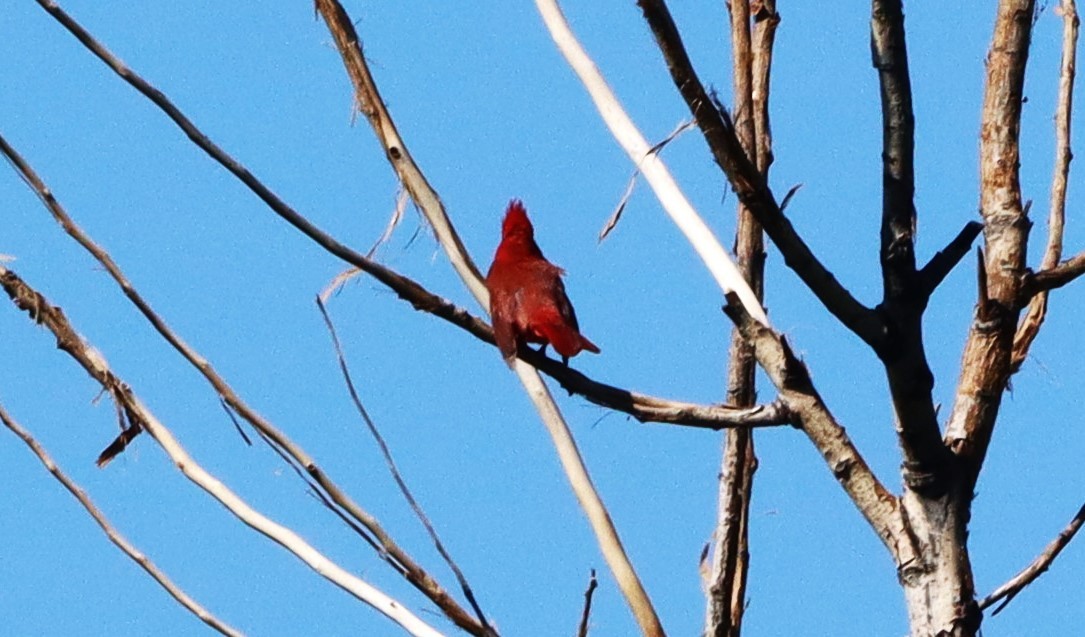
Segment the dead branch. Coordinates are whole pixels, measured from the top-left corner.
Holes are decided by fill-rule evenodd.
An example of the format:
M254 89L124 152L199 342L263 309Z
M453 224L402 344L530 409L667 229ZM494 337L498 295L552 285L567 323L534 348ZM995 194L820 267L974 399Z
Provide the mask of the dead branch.
M1029 221L1022 198L1019 177L1019 139L1024 79L1033 22L1034 0L1000 0L987 65L980 145L981 179L980 210L984 220L985 262L981 267L985 283L966 342L954 405L945 433L946 444L965 462L971 483L978 477L993 431L999 406L1011 372L1011 358L1023 283L1027 271L1025 262Z
M291 530L260 514L221 482L205 470L189 455L172 434L143 404L128 385L111 371L103 356L79 336L62 312L10 270L0 266L0 284L18 308L26 312L37 323L47 328L56 337L57 347L69 355L102 386L104 392L112 398L131 426L138 426L148 432L186 477L222 504L243 523L286 549L322 576L398 624L411 634L423 637L440 637L440 633L410 612L400 603L328 559Z
M489 624L465 576L440 539L435 528L407 485L392 456L388 445L361 401L354 383L337 333L324 304L318 295L316 302L329 332L340 368L352 402L378 446L389 470L401 493L427 532L438 552L453 572L466 598L471 605L486 635L496 637L497 633Z
M1085 505L1083 505L1065 528L1052 540L1038 557L1023 570L983 599L979 604L979 608L983 610L1004 599L992 614L998 614L1008 604L1027 586L1048 570L1055 559L1068 544L1085 522Z
M363 56L360 42L351 20L337 0L317 0L316 7L328 27L354 85L355 94L397 174L435 230L438 239L463 282L482 307L489 307L489 295L480 275L454 229L439 199L410 155L381 99ZM588 519L604 557L644 634L653 637L662 636L664 632L651 602L623 546L608 512L593 483L566 422L537 370L520 360L515 360L514 368L549 434L570 485Z
M874 474L850 439L843 427L839 425L815 389L806 366L794 353L783 336L758 324L742 312L741 307L730 303L723 309L749 342L753 344L757 361L777 389L780 398L795 416L797 423L821 454L834 476L899 564L909 561L907 536L898 501Z
M663 0L637 0L653 33L669 69L674 83L701 129L717 164L721 167L738 197L760 223L784 257L785 262L800 278L830 312L862 339L877 349L883 346L886 336L883 324L874 311L856 300L835 278L811 251L781 211L768 185L760 175L754 162L743 150L730 119L715 106L693 68L666 4Z
M32 434L17 423L0 404L0 421L29 447L43 465L66 490L75 498L107 536L110 541L131 559L162 587L173 598L186 609L214 630L221 634L233 637L239 637L244 634L221 621L186 593L176 584L145 554L127 540L98 508L82 488L69 478Z
M744 612L749 564L749 511L754 473L757 466L752 431L735 429L727 432L722 453L715 533L707 594L705 634L717 637L736 637L740 634ZM754 161L763 179L767 178L771 138L768 116L768 105L772 35L779 21L772 1L761 7L756 25L757 45L768 49L755 50L750 24L750 3L746 0L728 3L732 45L735 129L744 150ZM765 256L761 226L741 201L737 207L735 251L740 270L758 295L763 300ZM756 397L755 371L756 363L752 346L733 327L729 351L727 401L736 405L752 405Z
M473 635L486 635L487 628L473 619L439 583L393 540L377 519L361 507L330 478L310 455L283 432L249 406L218 373L211 363L172 330L135 288L109 254L76 224L35 171L0 135L0 150L39 197L53 217L69 235L95 258L118 285L126 296L161 336L210 383L226 406L248 421L284 460L299 472L312 479L315 491L339 507L355 522L368 532L362 535L376 547L379 555L436 605L458 626ZM122 451L142 430L141 421L129 418L123 431L100 455L98 463L101 467ZM330 507L338 514L340 510Z
M1032 292L1041 293L1067 285L1085 273L1085 251L1065 260L1050 268L1035 273L1026 279L1025 293Z
M1071 137L1071 120L1074 84L1076 75L1076 56L1079 21L1075 0L1062 0L1060 7L1063 18L1063 41L1055 122L1056 154L1052 180L1047 243L1041 263L1041 274L1049 276L1060 267L1059 261L1062 254L1066 196L1072 151L1070 147ZM1026 295L1034 294L1028 302L1028 308L1016 331L1011 359L1011 374L1019 370L1027 356L1032 343L1038 335L1046 315L1048 299L1048 291L1058 285L1038 285L1034 274L1026 284ZM1085 255L1081 256L1079 274L1085 271ZM1068 277L1064 275L1066 283L1076 274Z
M598 586L595 569L591 569L589 583L584 595L585 599L582 613L577 632L577 637L587 637L589 628L589 622L593 597L594 592Z

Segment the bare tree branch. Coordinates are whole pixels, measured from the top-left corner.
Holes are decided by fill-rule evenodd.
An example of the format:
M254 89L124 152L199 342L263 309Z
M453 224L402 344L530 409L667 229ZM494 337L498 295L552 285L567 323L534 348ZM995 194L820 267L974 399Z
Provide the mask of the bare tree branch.
M1015 576L994 591L979 602L980 610L985 609L1000 601L1004 600L992 613L997 614L1027 586L1048 570L1055 559L1069 543L1085 522L1085 505L1083 505L1069 523L1032 563Z
M89 237L70 217L35 171L0 135L0 150L39 197L53 217L69 235L95 258L116 282L126 296L161 336L210 383L226 406L240 415L253 426L286 461L313 480L315 488L370 533L381 556L401 573L407 580L432 601L458 626L475 635L486 635L488 629L472 618L470 614L456 602L439 583L393 540L377 519L363 509L330 478L310 455L283 432L249 406L217 372L210 362L174 332L139 293L106 251ZM124 449L142 429L140 422L135 419L99 457L98 463L101 467Z
M323 577L392 620L409 633L421 637L438 637L442 634L421 620L400 603L330 560L291 530L260 514L221 482L202 468L185 450L166 427L145 407L129 386L111 371L103 356L79 336L61 311L23 281L13 272L0 266L0 284L18 308L28 313L35 322L46 327L55 336L58 348L67 353L89 373L112 398L130 423L147 431L186 477L222 504L243 523L286 549Z
M1038 335L1046 315L1048 299L1048 291L1057 285L1038 284L1037 279L1052 281L1051 275L1061 267L1059 263L1062 254L1066 196L1072 151L1070 145L1074 82L1076 74L1076 57L1079 22L1075 0L1062 0L1060 7L1064 25L1058 96L1055 117L1056 154L1052 180L1047 243L1041 263L1041 273L1031 276L1025 284L1025 295L1034 294L1028 302L1028 308L1016 331L1011 358L1011 374L1019 370L1027 356L1032 343ZM1085 253L1078 260L1080 264L1076 275L1067 275L1068 268L1060 275L1066 282L1085 271Z
M970 220L952 241L941 251L937 252L919 272L921 288L925 296L929 297L949 273L968 253L975 239L983 229L983 223Z
M797 423L821 454L832 473L899 565L912 559L898 499L891 494L874 474L848 436L843 427L838 424L814 387L806 366L794 353L783 336L746 316L739 305L729 303L723 309L746 338L753 344L757 361L779 392L780 398L796 417Z
M337 0L316 0L316 7L329 29L354 85L356 97L402 182L435 229L438 239L464 283L483 307L489 307L489 294L437 197L406 149L380 96L362 54L361 45L353 24ZM551 438L568 481L593 530L602 553L644 634L651 637L663 636L664 632L654 608L622 544L615 527L593 483L566 422L537 370L518 358L513 366Z
M431 521L415 498L402 476L391 454L389 447L361 401L349 370L343 350L334 326L321 299L317 297L316 302L330 334L340 369L347 387L351 400L365 423L368 430L378 445L388 468L401 493L427 532L438 552L453 572L466 598L472 607L487 636L496 636L497 634L488 622L465 576L440 539Z
M738 197L756 218L782 254L786 263L804 282L831 313L862 339L877 349L883 346L886 336L883 324L874 311L860 303L835 278L810 250L781 211L768 186L760 175L754 162L743 150L730 119L716 107L695 72L684 48L681 38L664 0L637 0L653 33L669 69L674 83L701 129L716 162L725 173Z
M756 461L752 431L735 429L727 432L722 452L717 510L706 613L705 634L717 637L736 637L740 634L745 607L749 556L749 512ZM767 178L771 144L768 107L772 46L779 17L771 0L761 5L756 18L756 38L751 32L751 6L748 0L728 3L732 44L735 128L744 152L753 159L763 180ZM765 254L761 226L740 200L736 212L737 217L735 250L739 268L759 299L763 299ZM755 370L756 364L752 345L745 340L737 328L733 328L729 351L727 401L736 405L752 405L756 398Z
M980 209L984 219L985 257L981 270L985 283L965 347L955 402L945 433L946 444L965 462L971 483L978 477L992 435L999 406L1011 372L1011 359L1026 265L1027 234L1030 223L1021 195L1019 176L1019 138L1024 79L1033 22L1034 0L1000 0L988 59L980 143L981 181Z
M589 583L584 595L585 599L582 613L577 632L577 637L587 637L589 629L589 624L593 595L598 586L595 569L591 569Z
M82 506L107 536L109 540L146 572L172 597L186 609L214 630L221 634L233 637L239 637L244 634L221 621L186 593L176 584L149 558L123 536L97 507L83 489L68 477L39 442L25 429L16 422L0 404L0 421L27 445L45 467L54 477Z

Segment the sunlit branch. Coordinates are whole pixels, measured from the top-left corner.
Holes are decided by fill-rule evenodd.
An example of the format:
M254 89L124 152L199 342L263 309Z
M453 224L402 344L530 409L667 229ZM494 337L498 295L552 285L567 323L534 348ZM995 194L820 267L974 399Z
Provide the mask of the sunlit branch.
M135 288L109 254L75 223L32 167L0 136L0 150L34 191L63 230L96 259L155 330L207 380L219 395L226 406L250 423L289 464L314 482L318 493L336 505L352 520L351 525L359 524L368 532L362 536L368 541L376 543L379 555L405 576L407 580L432 601L457 625L474 635L485 635L487 629L458 604L437 581L393 540L376 518L363 509L333 481L307 452L244 401L206 359L172 330ZM138 420L131 423L99 457L98 463L101 467L124 449L142 429Z
M437 237L464 283L482 307L489 308L489 296L485 286L446 214L443 207L404 145L373 81L361 49L361 45L353 24L337 0L317 0L316 8L327 24L353 83L357 99L406 189L411 192L423 213L436 230ZM551 438L568 481L593 530L602 553L644 634L651 637L662 636L664 632L650 600L622 544L615 527L593 483L566 422L537 370L520 359L515 359L514 368Z
M181 605L207 625L221 634L233 637L240 637L243 633L221 621L186 593L176 584L148 557L126 539L112 524L97 507L83 489L71 480L30 432L18 424L0 404L0 421L27 445L43 465L80 504L93 519L113 544L130 558L162 587L172 597Z
M114 401L130 425L142 428L160 445L183 475L223 505L243 523L281 546L304 562L317 573L398 624L411 634L421 637L440 637L440 633L409 611L400 603L330 560L291 530L271 520L255 510L225 485L201 467L185 450L166 427L147 409L128 385L111 371L103 356L78 335L62 312L8 269L0 266L0 284L18 308L26 312L36 323L45 327L55 336L58 347L80 364Z
M1055 117L1055 138L1056 154L1052 180L1047 243L1040 267L1047 284L1037 285L1036 275L1026 282L1026 295L1034 295L1028 301L1028 308L1015 334L1011 366L1013 372L1017 371L1027 357L1031 345L1037 336L1046 316L1049 290L1059 286L1051 284L1060 280L1068 282L1073 276L1051 277L1052 272L1063 266L1058 263L1062 255L1066 197L1072 152L1070 148L1073 95L1076 72L1076 57L1079 23L1075 0L1062 0L1060 7L1063 18L1063 40L1058 93ZM1081 255L1078 275L1085 270L1085 255Z

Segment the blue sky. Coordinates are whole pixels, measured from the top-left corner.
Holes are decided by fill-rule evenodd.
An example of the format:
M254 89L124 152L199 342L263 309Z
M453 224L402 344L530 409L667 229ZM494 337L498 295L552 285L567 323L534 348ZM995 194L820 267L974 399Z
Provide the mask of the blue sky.
M443 582L453 582L400 497L349 401L313 298L344 266L282 222L32 2L19 2L0 15L0 130L39 172L79 224L105 246L155 308L257 408L302 445ZM532 3L349 3L375 77L403 136L481 267L489 265L505 203L523 198L545 254L562 267L584 331L603 351L575 358L573 366L605 382L664 397L711 403L723 395L728 330L717 287L642 183L617 230L601 245L594 237L619 199L632 170L546 33ZM329 302L361 393L406 476L496 624L508 635L572 634L590 567L600 569L592 636L631 635L636 629L566 484L544 430L498 352L435 318L414 311L374 281L360 278ZM299 211L340 239L364 251L379 236L394 206L397 184L366 124L351 119L351 90L329 35L308 3L138 3L127 7L73 0L63 6L118 55L172 98L203 130ZM393 624L328 584L282 550L249 531L180 476L146 436L104 471L92 461L117 430L112 408L89 378L22 314L9 307L0 318L0 402L44 443L126 535L199 601L250 635L398 634ZM57 304L201 463L271 517L292 527L332 558L418 611L429 606L316 502L270 449L244 446L210 389L141 319L96 264L60 231L14 172L2 169L0 253L17 257L10 266ZM864 3L782 3L772 89L776 193L804 184L787 211L814 251L861 300L873 304L880 294L876 241L880 201L880 114ZM899 635L907 632L905 609L890 560L801 433L785 427L759 433L747 630L750 635ZM13 435L0 435L0 460L8 470L0 492L0 620L12 635L198 634L203 628L116 550ZM970 544L979 592L984 595L1032 559L1079 507L1084 493L1081 373L1073 358L1085 345L1073 318L1085 295L1080 284L1055 293L1047 325L1006 400L975 505ZM696 561L713 528L720 434L637 422L564 395L557 397L669 635L698 635L704 611ZM959 2L911 6L907 24L917 124L918 255L927 259L977 214L978 118L993 8ZM766 306L809 365L820 392L884 482L896 486L899 461L881 367L871 352L830 318L770 248ZM646 136L660 140L687 116L635 5L568 2L569 20ZM1036 22L1022 135L1022 184L1034 205L1033 264L1042 248L1053 150L1052 128L1061 21L1049 7ZM1050 572L983 627L985 636L1069 634L1085 620L1079 594L1085 550L1072 543ZM967 259L934 296L925 323L937 397L948 409L975 296L974 269ZM663 158L725 245L731 244L734 199L695 131L670 144ZM377 257L440 295L479 312L426 231L412 211ZM724 3L676 3L672 9L703 80L730 102L729 50ZM1071 179L1066 253L1082 250L1075 177Z

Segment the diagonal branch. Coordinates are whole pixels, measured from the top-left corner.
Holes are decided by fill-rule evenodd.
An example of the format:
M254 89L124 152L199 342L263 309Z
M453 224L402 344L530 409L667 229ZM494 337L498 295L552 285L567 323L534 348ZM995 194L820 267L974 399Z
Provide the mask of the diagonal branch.
M330 478L310 455L283 432L247 404L204 357L172 330L135 288L109 254L81 229L70 217L35 171L0 135L0 150L34 191L63 230L96 259L156 331L201 374L216 391L225 405L250 423L289 464L313 482L313 490L340 508L329 507L338 515L349 515L352 528L358 524L371 534L380 555L445 613L457 625L473 635L486 635L486 628L478 622L424 569L394 541L378 520L360 506ZM97 463L102 466L122 451L142 429L137 419L102 453Z
M753 161L743 150L730 119L719 110L699 79L685 50L681 37L664 0L637 0L639 5L654 35L675 84L699 126L717 163L722 169L739 199L762 225L766 233L783 255L786 264L793 270L829 311L858 336L877 350L884 347L886 335L882 322L875 312L855 299L814 255L784 215Z
M172 434L143 404L128 385L112 372L102 355L79 336L61 311L23 281L13 272L0 266L0 284L18 308L28 313L35 322L47 328L55 336L58 347L80 364L114 401L129 423L147 431L185 476L224 506L243 523L286 549L323 577L386 616L412 634L422 637L440 637L440 633L410 612L400 603L330 560L292 531L262 515L204 469L189 455Z
M889 492L867 464L842 426L838 424L814 386L805 365L794 353L783 336L751 319L738 304L730 303L723 309L748 341L753 344L757 361L777 390L782 401L795 415L797 423L821 454L834 476L897 562L902 565L912 559L898 499Z
M438 239L464 283L483 307L489 307L489 295L477 270L470 266L471 261L437 197L403 144L377 90L362 53L360 42L351 20L337 0L316 0L316 7L328 27L354 85L356 97L401 180L436 231ZM643 633L650 637L662 637L664 631L650 599L626 552L608 512L593 483L566 422L537 370L520 360L515 360L514 368L551 438L568 481L593 530L602 553Z
M1063 261L1052 267L1035 273L1027 280L1025 290L1029 292L1041 293L1067 285L1085 273L1085 251Z
M466 598L472 607L487 636L496 637L497 634L488 622L465 576L440 539L431 521L415 498L402 476L386 442L361 401L352 378L342 347L333 323L318 295L316 302L330 335L338 362L352 402L378 446L389 470L401 493L427 532L436 549L454 574Z
M188 595L176 584L149 558L123 536L97 507L83 489L69 478L32 434L17 423L0 404L0 421L27 445L45 467L54 477L82 506L107 536L110 541L145 571L176 601L210 627L221 634L233 637L240 637L242 633L221 621Z
M921 290L925 297L929 297L951 271L968 253L974 240L983 231L983 223L970 220L952 241L941 251L937 252L919 272Z
M992 614L997 614L1019 594L1023 589L1034 581L1048 569L1056 558L1069 543L1085 522L1085 505L1083 505L1069 523L1032 563L1015 576L984 598L978 605L981 610L985 609L1000 601L1004 600L995 610Z
M1060 7L1064 24L1059 84L1055 120L1056 154L1052 180L1047 244L1041 263L1041 272L1031 277L1025 284L1025 295L1030 297L1027 311L1017 328L1014 340L1011 365L1012 373L1019 370L1027 356L1032 343L1038 335L1046 316L1049 290L1059 285L1045 285L1037 282L1037 276L1050 282L1060 279L1050 277L1054 270L1062 267L1059 261L1062 255L1066 197L1072 151L1070 146L1074 83L1076 74L1076 57L1079 23L1075 0L1062 0ZM1085 254L1078 258L1080 266L1076 275L1067 276L1064 269L1062 279L1064 283L1085 271Z

